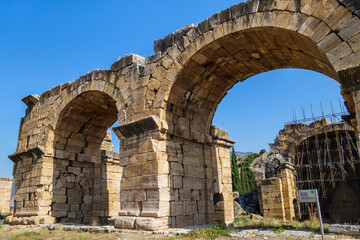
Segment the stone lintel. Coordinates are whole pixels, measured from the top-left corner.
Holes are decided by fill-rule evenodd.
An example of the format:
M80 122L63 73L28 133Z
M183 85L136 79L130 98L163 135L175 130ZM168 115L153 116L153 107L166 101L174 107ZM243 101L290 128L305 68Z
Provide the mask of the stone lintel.
M31 107L35 105L39 100L39 96L35 94L30 94L32 95L29 95L21 99L21 101L22 101L29 107Z
M338 72L338 74L343 91L347 94L352 91L360 89L360 65L355 67L342 70Z
M210 132L210 134L213 138L213 143L217 145L229 148L233 147L233 146L236 141L229 138L228 134L226 131L215 126L212 126Z
M213 140L213 144L224 147L229 148L233 147L235 142L237 142L231 139L221 138L216 138L216 136Z
M35 147L22 152L12 154L7 157L14 162L17 162L24 159L31 158L39 158L43 156L44 154L44 150L43 152L44 147L42 146L37 146Z
M145 132L154 131L160 129L159 124L158 125L159 120L157 116L155 116L151 115L151 116L146 117L133 122L127 123L113 128L114 131L116 135L120 138L124 137L127 138L145 133Z
M136 54L129 54L120 58L111 65L111 70L116 71L118 71L124 68L133 64L145 65L145 58Z

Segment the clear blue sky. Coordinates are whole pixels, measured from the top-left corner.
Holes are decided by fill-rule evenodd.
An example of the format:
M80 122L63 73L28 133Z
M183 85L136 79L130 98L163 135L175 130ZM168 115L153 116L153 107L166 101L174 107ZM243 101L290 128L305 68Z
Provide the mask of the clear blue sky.
M192 22L196 24L209 16L238 2L234 0L227 1L211 0L154 1L84 0L61 0L55 1L41 0L0 0L0 79L1 87L0 102L1 106L0 129L1 133L0 142L0 176L10 177L12 170L12 162L6 157L15 151L20 120L25 114L26 105L21 102L21 98L30 94L40 94L53 87L68 81L73 81L82 75L96 68L106 69L119 57L132 52L146 57L153 53L153 41L166 35ZM328 113L330 98L338 110L338 100L341 96L338 84L323 75L308 71L294 70L281 70L258 75L235 86L222 101L214 119L215 124L227 130L232 138L237 141L235 148L239 151L257 151L268 146L273 140L285 121L292 120L292 106L300 114L301 104L307 109L312 102L316 113L320 115L319 104L321 100Z

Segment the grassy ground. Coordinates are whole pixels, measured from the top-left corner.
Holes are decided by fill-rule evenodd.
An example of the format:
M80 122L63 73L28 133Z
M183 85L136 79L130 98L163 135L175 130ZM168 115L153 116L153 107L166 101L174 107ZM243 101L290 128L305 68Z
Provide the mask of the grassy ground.
M241 228L252 229L262 228L264 229L273 228L276 230L275 231L280 228L279 232L283 231L281 229L286 230L299 229L310 230L314 230L319 231L320 229L320 225L318 220L316 219L312 219L304 221L298 222L300 221L284 221L273 219L266 218L256 219L252 219L248 216L242 216L237 218L236 218L234 222L234 226L237 228ZM327 232L328 230L329 225L328 224L324 224L324 231Z
M230 234L231 232L226 226L220 225L210 227L201 229L197 229L185 235L180 236L173 238L169 238L172 239L192 240L202 239L200 240L212 240L216 239L220 237L228 237L232 236Z

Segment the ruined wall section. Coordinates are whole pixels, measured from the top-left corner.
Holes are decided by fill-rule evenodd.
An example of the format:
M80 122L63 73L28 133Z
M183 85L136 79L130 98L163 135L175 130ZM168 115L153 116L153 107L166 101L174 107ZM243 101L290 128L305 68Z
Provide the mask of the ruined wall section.
M0 215L8 215L11 213L10 208L10 201L11 197L12 185L13 179L11 178L0 178Z

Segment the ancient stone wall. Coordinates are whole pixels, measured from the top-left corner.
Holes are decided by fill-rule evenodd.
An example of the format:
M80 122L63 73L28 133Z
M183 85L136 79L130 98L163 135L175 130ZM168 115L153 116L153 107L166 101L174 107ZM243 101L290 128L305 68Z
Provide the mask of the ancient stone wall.
M11 213L10 208L10 201L11 197L12 185L13 179L11 178L0 178L0 215L8 215Z
M40 96L30 95L21 100L28 106L20 125L20 131L16 152L8 157L14 161L15 193L14 223L68 221L90 222L111 216L119 204L114 200L107 210L102 208L102 194L107 191L113 200L118 197L109 187L120 188L120 211L115 223L118 227L152 229L206 222L230 223L233 217L230 205L231 179L228 168L230 164L228 150L233 142L225 137L211 134L212 119L218 105L229 89L235 84L261 72L284 68L301 68L322 72L342 84L342 91L350 114L348 120L358 133L359 102L357 94L360 64L360 21L354 0L269 0L248 0L217 13L196 25L191 24L154 42L154 54L145 58L134 54L127 55L114 62L109 70L93 70L73 82L63 84L47 91ZM114 129L120 139L119 168L108 167L109 154L102 155L101 148L108 129L117 120L120 125ZM66 203L56 203L54 193L67 193ZM112 172L121 177L120 184L116 181L109 183L102 176L110 176ZM81 198L73 193L75 188L81 193Z

